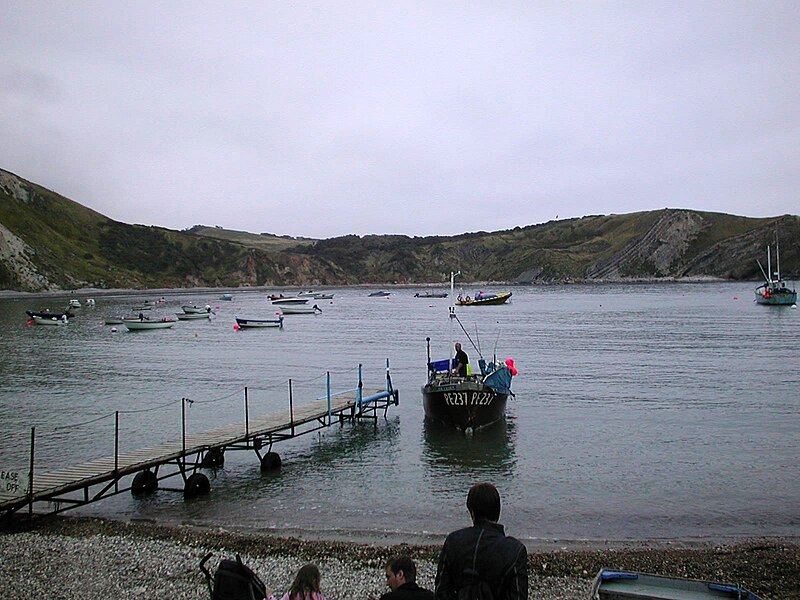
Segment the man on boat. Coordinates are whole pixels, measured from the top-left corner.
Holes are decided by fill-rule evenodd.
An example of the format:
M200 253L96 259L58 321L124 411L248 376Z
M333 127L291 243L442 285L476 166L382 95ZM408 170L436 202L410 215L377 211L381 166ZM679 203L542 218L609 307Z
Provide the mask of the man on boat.
M464 594L468 597L490 597L494 600L528 600L527 549L517 538L505 535L503 526L498 523L501 505L499 491L490 483L479 483L472 486L468 494L466 504L474 525L448 534L440 554L435 583L435 596L437 600L455 600ZM481 596L481 590L492 592Z
M455 374L463 377L467 377L467 367L469 360L467 354L463 351L460 343L456 342L455 345Z

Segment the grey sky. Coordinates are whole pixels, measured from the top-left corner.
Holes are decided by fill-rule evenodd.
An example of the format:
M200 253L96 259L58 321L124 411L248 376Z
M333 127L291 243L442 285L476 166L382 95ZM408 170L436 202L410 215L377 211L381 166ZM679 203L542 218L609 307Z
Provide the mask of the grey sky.
M378 233L430 235L513 228L566 217L679 207L755 216L798 214L800 187L800 2L727 1L545 2L330 1L196 2L44 2L5 0L0 19L0 166L120 221L182 229L198 223L248 231L316 237Z

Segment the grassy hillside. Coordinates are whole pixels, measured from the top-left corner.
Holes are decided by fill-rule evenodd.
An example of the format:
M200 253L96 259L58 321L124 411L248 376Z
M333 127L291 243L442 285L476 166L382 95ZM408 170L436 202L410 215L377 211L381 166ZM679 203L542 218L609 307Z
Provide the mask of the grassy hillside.
M196 226L185 231L120 223L10 173L0 170L0 289L29 290L84 287L123 288L263 285L319 286L328 285L447 282L450 271L461 270L463 281L499 281L519 283L682 277L713 277L735 279L761 279L756 259L764 260L766 245L780 232L782 270L788 278L800 276L800 218L793 216L757 219L717 213L672 209L617 215L595 215L489 233L481 232L449 237L413 237L398 235L347 236L317 240L227 230L217 227Z

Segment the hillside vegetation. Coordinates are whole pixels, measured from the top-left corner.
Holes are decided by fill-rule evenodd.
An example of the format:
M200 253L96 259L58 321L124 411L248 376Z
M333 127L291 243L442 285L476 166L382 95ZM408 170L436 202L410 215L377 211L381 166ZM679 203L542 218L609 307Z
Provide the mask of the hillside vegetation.
M398 283L441 283L447 281L451 270L461 270L463 282L480 281L524 283L671 278L761 279L757 258L764 263L766 245L780 232L782 270L789 279L800 274L800 218L790 215L759 219L680 209L667 209L621 215L601 215L551 222L504 231L471 233L450 237L413 237L394 235L346 236L322 240L235 231L199 225L184 231L120 223L9 172L0 170L0 289L30 292L84 287L113 288L277 286L302 286Z

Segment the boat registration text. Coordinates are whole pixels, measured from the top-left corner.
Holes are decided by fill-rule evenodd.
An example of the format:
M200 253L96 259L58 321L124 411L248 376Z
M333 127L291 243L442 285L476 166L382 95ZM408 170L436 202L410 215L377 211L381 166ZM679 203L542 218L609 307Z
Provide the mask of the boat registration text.
M471 393L465 392L445 392L444 395L445 404L452 406L481 405L491 405L494 393L490 392L475 392Z

